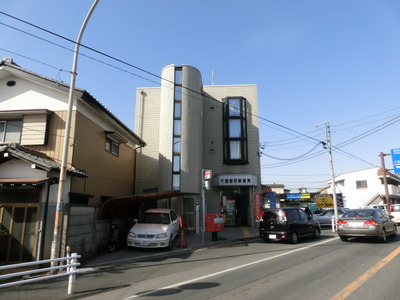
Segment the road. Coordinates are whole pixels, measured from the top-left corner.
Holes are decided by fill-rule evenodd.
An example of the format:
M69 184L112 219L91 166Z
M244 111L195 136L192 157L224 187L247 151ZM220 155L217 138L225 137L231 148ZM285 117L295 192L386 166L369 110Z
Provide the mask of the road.
M372 240L352 240L348 242L341 242L330 230L324 230L320 240L306 239L295 245L279 242L265 243L257 239L252 241L198 250L184 255L168 257L145 262L136 262L114 267L101 269L97 272L79 275L75 295L67 295L66 291L67 287L65 278L51 284L47 283L34 284L0 290L0 299L26 299L30 298L51 299L132 299L136 298L153 299L306 299L336 300L345 299L399 299L398 290L400 254L400 239L391 237L385 244Z

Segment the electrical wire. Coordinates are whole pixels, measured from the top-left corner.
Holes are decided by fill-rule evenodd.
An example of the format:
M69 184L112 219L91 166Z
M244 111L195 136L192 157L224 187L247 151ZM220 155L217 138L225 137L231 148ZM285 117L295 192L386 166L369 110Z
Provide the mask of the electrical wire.
M322 154L322 152L307 156L311 152L314 150L321 141L307 134L304 134L288 127L260 116L253 115L261 120L288 131L297 134L296 139L304 137L308 140L313 140L319 143L311 150L302 155L292 158L278 158L262 153L264 155L275 159L293 161L280 164L281 166L302 161L313 158ZM127 62L83 44L79 44L81 47L128 66L166 82L175 83L171 81L151 72ZM338 147L342 147L353 143L385 128L399 121L400 116L396 116L395 118L378 126L371 130L363 133L354 138L339 144L333 148L335 150L342 150ZM11 15L1 11L0 13L21 22L69 42L76 44L76 42L70 39L46 29ZM152 82L158 84L160 84L137 74L128 71L105 62L83 54L80 55L87 57L96 61L130 74ZM27 32L1 22L0 24L42 40L72 52L72 50ZM222 103L216 99L204 95L198 92L184 86L181 87L202 97L208 98L219 103ZM61 71L63 70L45 63L41 63L43 64ZM357 157L343 151L346 154L355 158ZM353 122L343 123L344 124L352 123ZM33 59L31 59L34 61L39 62Z
M264 154L266 153L261 152L262 155L278 160L295 160L300 159L304 157L310 153L314 150L315 150L317 146L320 146L318 145L322 142L319 142L319 143L315 145L312 149L303 154L302 155L291 158L278 158L270 155Z
M164 78L158 75L144 69L105 53L80 43L79 44L81 47L123 64L133 68L164 81L174 84L174 82ZM44 28L31 23L11 15L4 12L0 11L0 13L16 20L40 30L67 41L76 44L76 42L59 34L53 32ZM321 141L302 133L288 127L262 117L253 115L254 116L264 121L285 129L288 131L293 132L300 136L319 142ZM38 38L71 51L70 49L61 46L34 35L18 29L9 25L0 22L0 24L4 25L19 31ZM181 87L188 91L192 92L201 96L207 99L207 98L220 103L217 99L212 98L202 94L201 93L184 86ZM138 76L136 73L132 75ZM144 79L146 78L140 77Z

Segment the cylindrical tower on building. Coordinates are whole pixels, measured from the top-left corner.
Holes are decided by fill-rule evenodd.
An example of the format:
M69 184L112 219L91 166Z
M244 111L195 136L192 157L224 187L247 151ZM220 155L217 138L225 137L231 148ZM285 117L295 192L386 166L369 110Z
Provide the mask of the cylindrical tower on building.
M158 176L160 190L173 190L185 193L199 193L201 190L201 173L203 161L203 108L202 81L200 72L195 68L187 65L181 66L169 65L163 69L161 74L162 80L160 104L160 135L159 178Z

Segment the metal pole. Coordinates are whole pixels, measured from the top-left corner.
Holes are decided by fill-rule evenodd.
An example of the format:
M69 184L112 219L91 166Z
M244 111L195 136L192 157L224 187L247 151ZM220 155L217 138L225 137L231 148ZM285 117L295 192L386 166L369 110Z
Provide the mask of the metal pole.
M330 127L329 122L325 122L317 125L317 126L320 125L324 124L326 129L327 147L327 148L329 154L329 158L331 175L332 187L333 200L334 210L334 218L335 220L333 228L332 226L332 231L336 231L336 222L338 219L338 211L336 195L335 178L333 162L332 153L331 136L330 131Z
M205 199L205 193L204 188L205 184L204 173L204 169L202 169L201 174L201 180L202 184L201 188L202 208L202 243L204 243L205 235Z
M53 238L51 250L51 258L53 259L59 256L59 252L61 233L61 222L63 206L63 191L65 183L68 155L69 145L70 131L75 85L76 74L78 58L79 49L82 36L91 15L99 1L100 0L94 0L94 1L86 16L82 25L76 41L73 59L71 75L71 81L70 85L68 103L67 118L65 128L64 141L62 157L60 170L59 187L58 185L57 202L55 216L55 220ZM52 263L52 265L56 263Z
M386 174L386 170L385 165L384 156L391 155L389 154L385 154L381 152L380 154L381 166L383 173L383 179L385 194L385 203L387 206L388 209L390 206L390 201L388 187L387 179Z

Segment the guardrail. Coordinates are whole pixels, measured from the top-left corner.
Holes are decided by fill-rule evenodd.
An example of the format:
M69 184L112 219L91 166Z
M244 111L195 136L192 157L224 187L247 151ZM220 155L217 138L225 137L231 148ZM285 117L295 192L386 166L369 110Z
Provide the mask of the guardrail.
M6 274L4 275L0 275L0 280L13 278L16 277L53 271L58 271L66 269L66 273L54 274L44 275L40 277L19 280L0 284L0 288L8 287L13 286L30 283L41 281L48 280L61 277L69 276L68 287L68 294L73 294L75 290L76 273L80 272L75 268L81 264L77 261L81 256L76 253L72 253L72 255L67 254L67 257L29 262L23 263L0 266L0 271L4 270L20 268L57 262L67 262L64 265L54 266L32 270Z

